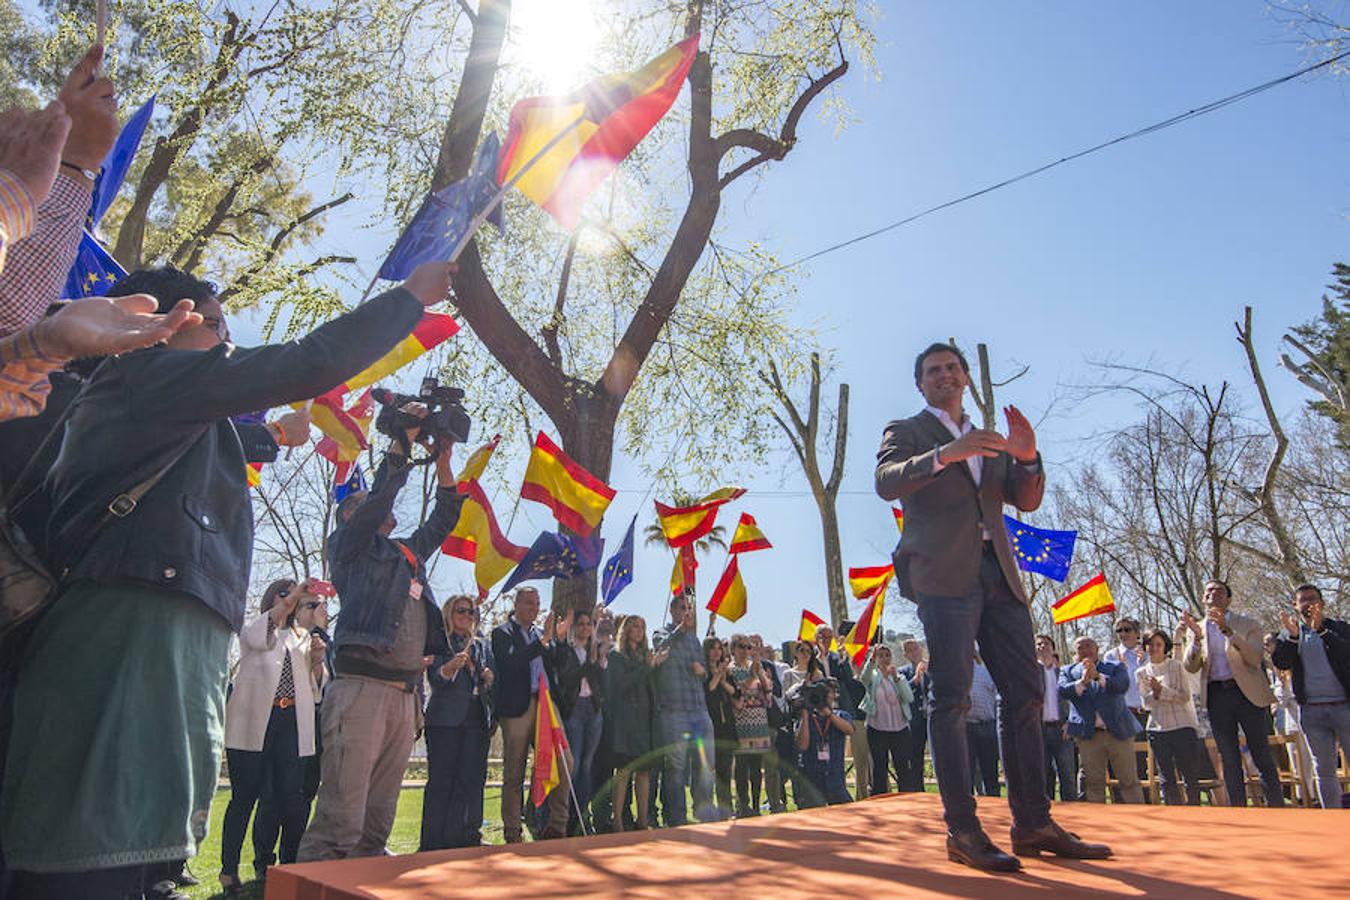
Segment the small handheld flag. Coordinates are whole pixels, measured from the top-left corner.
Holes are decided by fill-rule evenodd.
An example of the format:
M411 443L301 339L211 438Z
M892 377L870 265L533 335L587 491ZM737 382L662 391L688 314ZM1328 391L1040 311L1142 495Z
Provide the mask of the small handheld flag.
M590 535L601 520L616 492L573 460L542 431L538 433L530 456L520 494L522 498L539 502L552 510L557 521L583 536Z
M677 550L671 576L670 587L672 597L686 592L694 593L696 584L696 571L699 565L694 551L694 544L686 544Z
M1004 518L1013 551L1020 569L1042 575L1062 583L1068 575L1076 539L1076 531L1064 531L1035 528L1005 514Z
M757 525L756 520L748 513L742 513L737 525L729 550L731 554L736 554L771 548L771 544Z
M500 434L470 455L458 476L457 490L465 496L458 521L443 543L442 550L446 555L472 562L480 599L486 597L489 590L504 578L525 558L528 549L510 542L501 531L489 500L479 482L500 440Z
M351 463L350 468L350 476L342 482L335 485L333 489L334 501L339 503L352 493L367 491L368 487L359 463Z
M798 640L814 643L818 629L826 624L824 620L808 610L803 608L801 622L799 627ZM838 646L837 638L831 638L831 651L838 651Z
M120 131L112 147L103 162L92 192L89 224L91 228L97 226L111 205L123 184L140 145L155 108L156 97L152 96L127 121Z
M1081 587L1050 606L1054 624L1060 624L1086 617L1115 611L1114 601L1105 580L1104 573L1100 572Z
M904 513L901 508L893 507L891 509L894 517L898 532L903 535L904 519Z
M601 586L601 605L608 607L623 589L631 583L633 574L635 525L637 516L635 515L627 531L619 549L607 562L603 571Z
M845 650L850 654L856 666L862 666L868 650L879 634L885 599L884 588L873 595L868 605L844 641Z
M501 589L503 593L523 581L551 578L569 579L598 567L600 556L603 550L603 540L597 536L589 538L576 537L545 531L533 543Z
M675 45L636 71L597 78L572 94L561 97L534 97L519 101L511 110L509 128L498 163L497 182L504 185L517 176L516 187L529 199L549 212L564 228L573 229L579 223L581 207L594 189L624 160L670 108L679 93L698 50L699 36L695 34ZM532 167L521 176L521 171L532 162Z
M737 621L745 614L747 606L747 593L739 571L738 562L739 557L733 554L707 605L707 609L727 620L733 622Z
M694 542L710 533L715 524L718 509L727 502L738 498L745 493L745 489L738 487L720 488L689 506L683 507L670 507L655 501L655 506L660 526L669 546L679 548Z
M89 231L85 230L82 234L71 269L68 274L66 284L62 292L62 299L77 299L94 296L100 296L128 273L122 267Z
M541 671L538 684L534 745L535 753L530 798L533 805L537 807L542 805L553 790L562 782L563 753L570 749L558 711L552 699L546 675Z
M851 590L855 598L862 599L868 599L884 592L894 574L893 565L888 564L883 566L863 567L852 567L847 571Z
M475 216L492 202L497 189L494 178L500 141L493 132L484 141L477 153L471 174L465 178L428 195L393 247L378 273L379 278L394 281L405 280L419 264L436 260L449 260L453 249L465 234ZM502 208L498 205L488 217L499 230L503 229Z

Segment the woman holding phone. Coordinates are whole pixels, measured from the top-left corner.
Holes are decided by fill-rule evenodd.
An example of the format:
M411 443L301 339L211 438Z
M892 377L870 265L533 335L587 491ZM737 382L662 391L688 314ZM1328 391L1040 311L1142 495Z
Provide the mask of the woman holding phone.
M241 848L250 818L266 784L269 794L254 825L255 871L260 879L264 876L279 829L288 837L282 843L280 859L283 864L295 861L299 838L304 829L303 758L314 755L314 704L323 680L324 643L321 638L297 626L296 617L303 604L322 602L320 585L281 578L268 586L260 603L260 614L240 631L240 661L226 708L225 743L232 794L223 820L220 881L225 894L238 894L240 883L238 871ZM275 811L274 815L263 815L263 809Z

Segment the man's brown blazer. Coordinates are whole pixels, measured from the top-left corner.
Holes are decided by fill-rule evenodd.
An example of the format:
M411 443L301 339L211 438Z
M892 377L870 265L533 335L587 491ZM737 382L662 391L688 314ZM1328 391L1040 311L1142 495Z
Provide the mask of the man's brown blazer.
M877 493L887 501L902 500L904 511L903 534L892 559L901 594L915 601L918 594L961 597L976 588L983 547L981 524L986 528L1009 587L1023 603L1028 603L1003 520L1003 505L1010 503L1023 511L1034 511L1042 501L1045 479L1040 457L1032 465L1019 464L1007 453L982 459L981 485L977 489L967 461L949 462L934 475L933 469L937 448L954 440L951 434L935 415L925 410L912 417L888 423L878 455L875 479Z

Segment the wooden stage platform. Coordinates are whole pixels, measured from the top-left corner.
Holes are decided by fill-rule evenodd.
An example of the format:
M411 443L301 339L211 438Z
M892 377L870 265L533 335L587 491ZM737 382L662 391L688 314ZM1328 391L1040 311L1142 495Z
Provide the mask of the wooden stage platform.
M938 797L926 795L890 795L844 806L664 830L359 860L275 867L268 872L266 900L313 900L445 898L528 898L594 896L658 898L739 896L760 898L989 897L999 900L1057 900L1064 897L1133 897L1223 900L1234 898L1350 897L1350 812L1292 809L1055 804L1055 818L1070 831L1112 844L1116 858L1099 862L1026 859L1020 875L987 875L947 861ZM980 811L988 834L1009 850L1007 802L981 798Z

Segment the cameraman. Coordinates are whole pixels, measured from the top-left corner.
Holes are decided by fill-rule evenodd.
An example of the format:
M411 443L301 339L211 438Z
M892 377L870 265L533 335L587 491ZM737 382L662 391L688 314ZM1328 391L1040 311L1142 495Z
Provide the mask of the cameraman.
M805 703L800 715L796 740L797 749L801 752L801 769L808 782L807 797L799 798L798 808L821 805L822 800L830 805L851 802L844 779L845 738L854 734L852 716L836 708L839 692L839 683L832 678L803 688L801 695Z
M420 723L419 689L428 657L450 652L444 621L431 590L424 565L456 525L462 504L450 466L450 444L447 436L438 434L433 445L438 486L434 506L426 521L408 537L397 541L388 537L398 523L391 510L410 472L409 447L419 439L420 427L414 426L394 440L378 470L371 491L352 494L338 506L338 524L327 543L334 583L343 602L334 633L336 678L325 695L322 712L322 775L314 819L302 839L298 859L307 861L382 854L394 820L403 775ZM407 416L426 418L426 406L410 402L401 409Z

